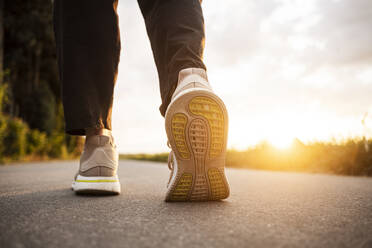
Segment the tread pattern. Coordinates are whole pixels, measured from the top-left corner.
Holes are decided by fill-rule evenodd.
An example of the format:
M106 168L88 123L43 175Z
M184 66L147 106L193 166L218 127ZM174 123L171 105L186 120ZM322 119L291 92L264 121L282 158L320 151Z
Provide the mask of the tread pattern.
M186 201L192 187L192 174L190 173L184 173L180 178L175 187L171 195L170 200L173 201Z
M190 101L189 105L189 109L191 113L198 116L202 116L207 119L210 129L211 136L211 140L209 154L209 158L214 158L218 156L222 153L224 146L224 136L225 138L224 129L224 115L222 110L220 106L216 101L209 97L200 96L202 97L195 97Z
M218 168L212 168L208 170L208 176L211 189L211 194L210 198L211 200L215 200L224 199L228 197L228 192L227 187L223 179L224 176Z
M196 176L195 184L190 199L192 201L203 201L208 200L208 188L207 181L204 175L205 174L200 174Z
M201 161L196 161L197 163L200 162L199 165L203 164L204 166L204 159L206 152L207 149L208 137L207 127L206 122L200 119L195 119L190 123L189 134L189 140L193 154L196 160L203 160Z
M195 201L202 201L208 199L208 187L206 178L205 173L205 156L207 151L208 139L208 135L207 124L205 120L199 119L195 119L190 123L189 132L189 136L191 148L194 156L195 170L195 183L191 195L190 200Z
M189 150L187 146L185 133L187 121L187 117L185 114L181 113L177 113L173 115L171 123L173 137L179 154L180 154L181 158L185 159L189 159L190 158L190 154Z

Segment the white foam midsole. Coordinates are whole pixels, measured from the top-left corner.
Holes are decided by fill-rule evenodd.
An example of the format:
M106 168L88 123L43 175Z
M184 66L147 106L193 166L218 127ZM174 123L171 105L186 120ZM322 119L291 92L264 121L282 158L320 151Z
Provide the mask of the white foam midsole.
M75 191L86 190L100 190L114 192L120 193L121 189L121 186L117 175L112 177L86 177L79 175L78 175L76 179L73 183L71 188Z

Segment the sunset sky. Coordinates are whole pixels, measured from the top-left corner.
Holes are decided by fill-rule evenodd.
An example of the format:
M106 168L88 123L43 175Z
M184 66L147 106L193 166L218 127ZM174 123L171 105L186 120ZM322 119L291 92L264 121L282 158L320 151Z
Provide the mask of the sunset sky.
M372 124L372 0L308 0L304 1L272 0L253 1L249 0L204 0L202 6L204 12L206 35L205 62L207 66L209 79L215 91L225 102L229 112L230 128L228 147L242 149L252 146L263 140L267 140L280 148L289 144L293 138L298 138L304 142L319 140L341 139L351 136L371 135ZM136 1L132 0L120 0L119 7L122 49L118 80L116 85L113 112L113 131L120 153L151 153L169 151L164 125L164 121L158 109L161 102L157 74L143 20ZM367 127L363 127L361 120L366 112L371 113L366 122Z

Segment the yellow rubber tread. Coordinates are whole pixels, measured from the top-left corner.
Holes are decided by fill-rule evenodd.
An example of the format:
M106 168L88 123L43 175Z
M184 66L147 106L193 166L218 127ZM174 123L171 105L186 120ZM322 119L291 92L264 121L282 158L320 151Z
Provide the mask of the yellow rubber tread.
M212 168L208 170L208 178L209 180L211 193L210 198L212 200L224 199L227 198L228 194L227 186L225 184L223 178L224 176L219 169L215 168Z
M195 183L193 190L191 194L190 200L193 201L204 201L208 200L208 187L205 175L200 174L196 176Z
M171 195L170 200L173 201L186 201L192 188L192 177L193 177L191 173L184 173L180 178Z
M225 126L224 119L224 115L222 110L219 104L213 99L208 97L201 96L199 97L194 97L189 103L189 109L191 113L198 116L202 116L207 119L210 129L211 137L211 141L209 153L209 158L214 158L218 156L222 153L224 146L224 130Z
M173 115L171 123L173 137L176 145L176 149L177 149L180 156L184 159L188 159L190 158L190 154L189 150L187 146L185 133L187 121L187 116L181 113L177 113Z

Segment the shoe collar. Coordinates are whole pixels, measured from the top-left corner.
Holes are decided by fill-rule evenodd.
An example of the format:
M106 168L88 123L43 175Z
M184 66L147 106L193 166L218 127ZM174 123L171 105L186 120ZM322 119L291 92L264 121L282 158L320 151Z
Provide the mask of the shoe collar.
M177 86L172 96L172 100L188 85L192 83L197 83L203 87L212 90L212 89L208 81L207 75L205 70L200 68L188 68L180 71L179 74Z
M115 146L114 140L112 135L110 134L101 134L103 135L99 135L87 136L86 138L85 145L103 146L107 144L111 144L111 145Z

